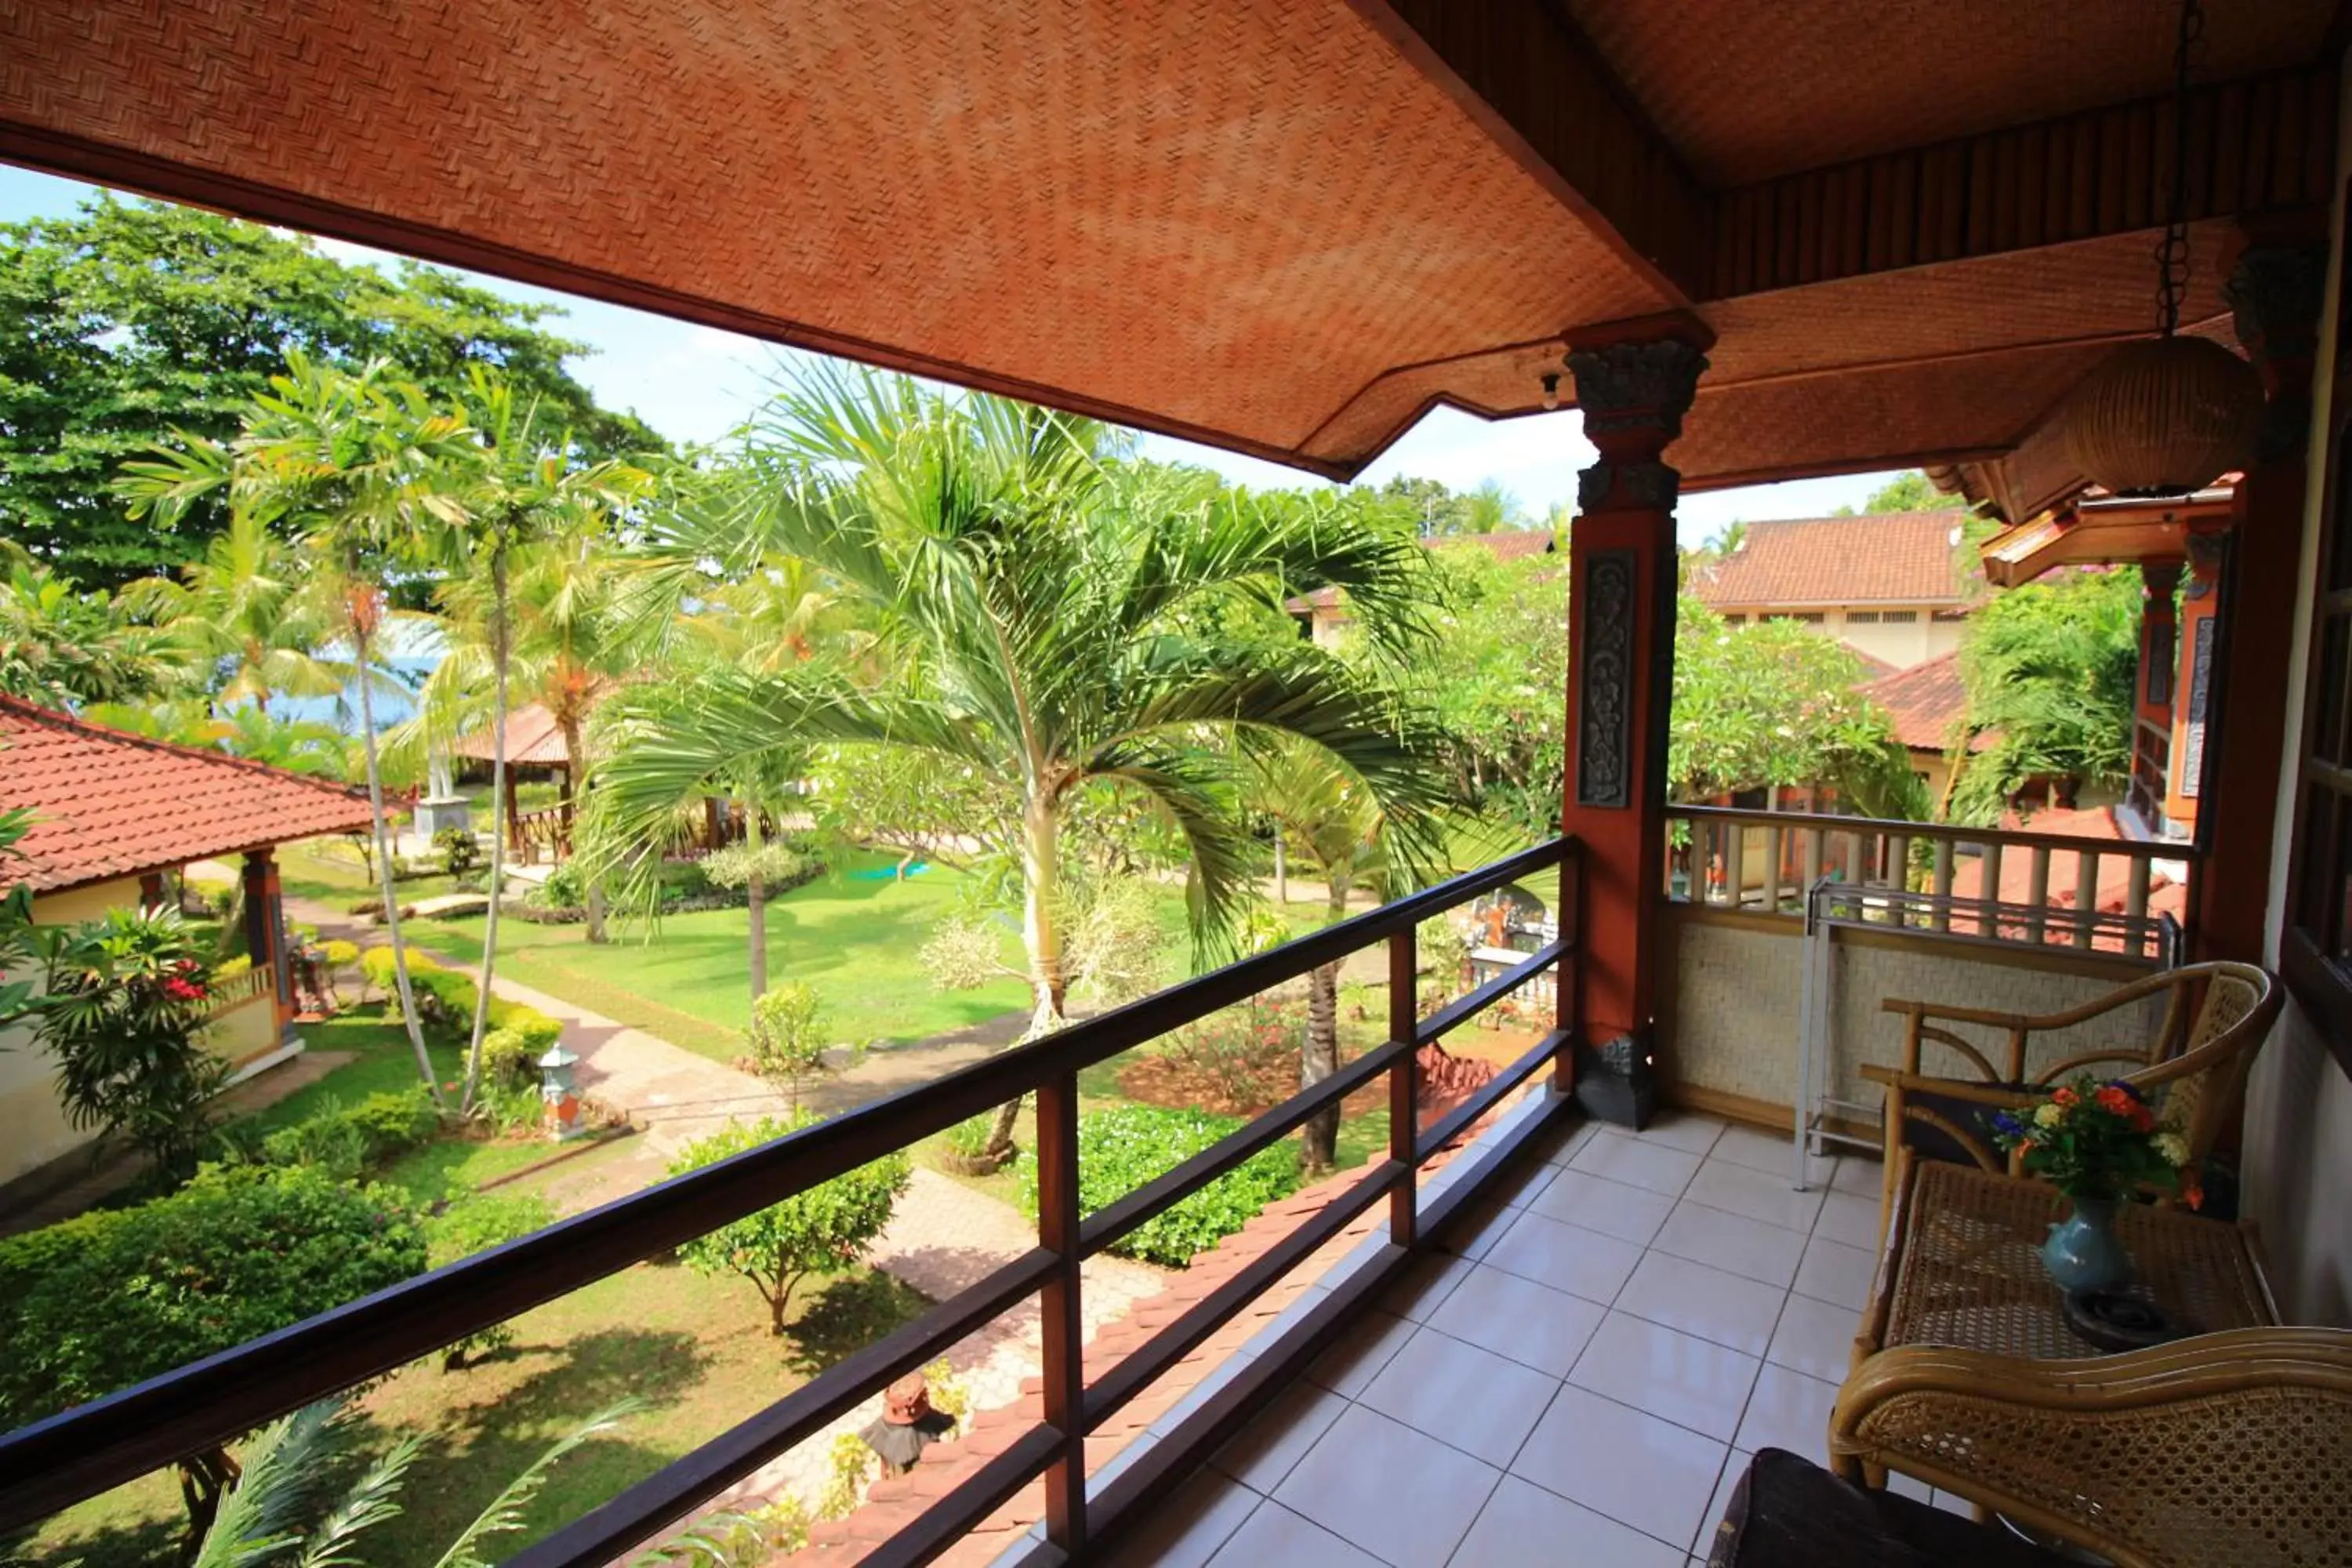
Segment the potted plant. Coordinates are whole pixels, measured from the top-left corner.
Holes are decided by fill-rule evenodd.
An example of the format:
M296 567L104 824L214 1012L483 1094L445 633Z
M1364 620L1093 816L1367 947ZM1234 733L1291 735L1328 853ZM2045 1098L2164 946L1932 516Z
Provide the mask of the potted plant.
M2053 1225L2040 1254L2053 1280L2069 1292L2107 1291L2128 1280L2132 1264L2113 1228L2116 1203L2145 1188L2175 1192L2193 1209L2202 1197L2195 1173L2187 1169L2189 1147L2178 1131L2159 1125L2136 1087L2121 1079L2101 1084L2086 1073L2054 1089L2046 1100L2019 1112L1999 1111L1989 1120L1991 1135L2003 1150L2021 1152L2023 1171L2048 1181L2073 1201L2070 1215Z

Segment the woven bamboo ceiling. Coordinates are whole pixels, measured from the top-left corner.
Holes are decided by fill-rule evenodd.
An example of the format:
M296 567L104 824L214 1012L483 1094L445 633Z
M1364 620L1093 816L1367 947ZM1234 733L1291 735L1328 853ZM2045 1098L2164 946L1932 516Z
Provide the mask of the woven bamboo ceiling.
M2152 321L2149 240L2169 168L2172 13L2153 0L30 0L0 7L0 157L1045 401L1345 476L1442 401L1493 416L1532 411L1567 340L1602 322L1686 310L1716 331L1714 365L1674 459L1696 485L1923 461L1986 461L2030 442L2049 405L2110 344ZM2324 205L2334 174L2333 0L2214 5L2190 124L2197 258L2189 314L2227 340L2217 287L2241 215Z

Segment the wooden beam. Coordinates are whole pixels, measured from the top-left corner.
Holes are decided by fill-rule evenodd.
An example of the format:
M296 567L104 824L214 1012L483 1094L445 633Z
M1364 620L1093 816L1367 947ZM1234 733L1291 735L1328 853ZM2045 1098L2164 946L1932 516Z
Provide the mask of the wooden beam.
M1717 300L1817 283L1920 263L1958 260L2161 226L2168 181L2173 110L2168 95L1796 173L1721 194L1711 201L1712 237L1702 300ZM2333 61L2195 89L2189 104L2188 217L2192 220L2313 205L2324 207L2332 198L2337 69ZM1843 193L1834 203L1819 200L1832 187Z
M1678 309L1699 296L1717 217L1717 205L1557 0L1351 0L1354 9L1429 79L1447 93L1500 146Z

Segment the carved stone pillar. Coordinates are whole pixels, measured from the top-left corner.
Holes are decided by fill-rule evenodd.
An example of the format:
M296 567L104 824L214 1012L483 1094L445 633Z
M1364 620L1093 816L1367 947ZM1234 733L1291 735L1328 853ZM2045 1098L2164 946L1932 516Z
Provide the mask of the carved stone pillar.
M2295 656L2291 626L2305 504L2305 455L2312 413L2312 379L2328 250L2323 240L2294 232L2252 232L2225 285L2238 336L2262 375L2270 407L2257 454L2239 488L2232 525L2221 562L2198 797L2199 837L2214 873L2201 877L2195 919L2197 957L2262 961L2277 784L2288 726L2284 698Z
M1580 937L1574 996L1561 998L1562 1024L1576 1029L1576 1088L1591 1114L1638 1126L1651 1110L1664 850L1665 757L1670 710L1677 564L1674 512L1679 475L1662 459L1690 405L1711 339L1698 324L1676 322L1576 342L1567 358L1588 437L1600 457L1580 478L1579 514L1570 529L1570 669L1567 700L1564 829L1583 842L1580 910L1566 914Z

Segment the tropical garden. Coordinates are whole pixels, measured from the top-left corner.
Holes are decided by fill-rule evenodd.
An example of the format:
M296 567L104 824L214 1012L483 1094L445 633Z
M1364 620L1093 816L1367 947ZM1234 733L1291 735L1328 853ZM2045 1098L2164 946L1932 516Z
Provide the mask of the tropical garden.
M1431 486L1255 492L1139 455L1125 431L1028 405L834 367L801 371L718 448L679 451L586 395L544 316L423 266L385 273L210 214L101 200L79 216L0 229L0 691L103 723L365 787L373 832L290 850L283 884L297 921L362 928L319 946L348 1004L304 1032L331 1070L266 1107L226 1110L201 1040L205 991L242 962L223 911L121 910L89 929L31 930L23 898L0 905L0 1019L56 1055L74 1114L137 1156L138 1178L84 1214L0 1240L0 1427L37 1419L856 1104L875 1063L941 1071L1549 835L1561 809L1566 555L1505 562L1467 536L1532 525L1506 493ZM23 1551L89 1562L477 1562L643 1476L921 1310L922 1297L868 1259L920 1178L1034 1205L1029 1111L1017 1101L309 1412L52 1521ZM1790 625L1730 628L1689 600L1678 619L1674 788L1693 799L1777 784L1829 784L1883 816L1929 811L1849 654ZM1337 963L1087 1074L1080 1135L1090 1206L1131 1190L1379 1039L1379 989ZM648 1161L625 1135L547 1155L539 1065L566 1026L511 994L518 982L769 1085L782 1103ZM2116 574L2001 601L1979 662L2001 770L2116 770L2104 710L2125 587ZM1136 1259L1178 1268L1282 1194L1385 1145L1385 1106L1358 1096L1127 1240ZM866 1461L850 1447L823 1489L663 1561L791 1544L806 1514L854 1504ZM412 797L464 747L488 753L470 798L480 829L416 846ZM559 736L566 784L509 790L509 727L528 710ZM516 804L561 809L568 837L556 864L513 864ZM1290 602L1321 588L1344 595L1353 630L1335 647L1304 637ZM1429 1002L1459 982L1460 935L1423 938ZM1962 804L1999 810L1998 776Z

